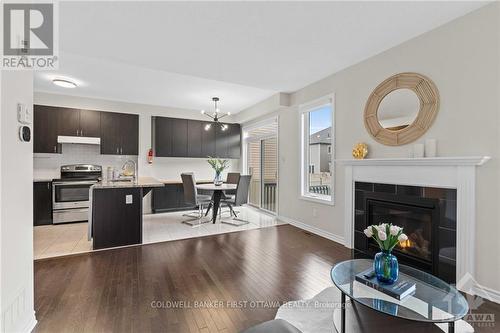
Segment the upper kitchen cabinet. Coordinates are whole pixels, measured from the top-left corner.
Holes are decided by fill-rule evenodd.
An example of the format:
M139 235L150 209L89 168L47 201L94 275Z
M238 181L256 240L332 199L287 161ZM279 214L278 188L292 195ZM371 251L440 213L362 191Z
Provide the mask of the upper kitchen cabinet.
M212 126L206 130L205 131L205 126L210 123L206 122L201 122L202 126L201 132L202 140L201 147L202 153L200 157L207 157L209 156L214 157L216 154L216 129Z
M48 106L34 105L34 153L61 153L61 145L57 143L57 136L66 136L101 137L101 154L122 155L138 155L139 147L139 116L134 114L127 114L86 110Z
M34 120L33 125L34 153L61 153L61 145L57 143L58 129L58 108L48 106L34 105Z
M97 111L87 110L80 110L80 135L88 137L100 137L101 133L101 123L100 116L101 112Z
M100 111L83 110L68 108L57 108L58 116L58 127L59 125L58 135L67 136L99 137L101 132L100 129Z
M101 154L118 155L138 155L139 118L138 115L106 112L100 112L101 130Z
M239 159L241 156L241 128L239 124L229 124L227 141L228 149L227 148L228 157L234 159Z
M153 117L152 123L154 152L156 157L192 157L205 158L209 156L224 158L240 158L240 125L236 124L228 124L228 129L223 132L219 126L212 125L210 128L205 129L205 125L211 123L204 121L162 117Z
M58 124L59 128L58 131L58 135L67 136L78 136L80 129L80 110L76 109L68 108L54 108L58 114Z
M202 124L200 121L192 120L188 120L187 123L188 128L187 129L187 138L188 136L187 145L187 157L198 157L202 156Z
M155 156L162 157L168 157L172 156L172 133L171 118L161 117L152 117L153 144L153 148Z
M186 157L188 153L188 120L184 119L160 117L154 117L153 119L154 139L153 137L155 156L160 157Z
M172 155L170 156L177 157L186 157L188 153L187 151L188 147L188 123L187 119L182 119L172 118Z
M240 144L241 140L240 129L240 124L227 124L228 128L226 130L222 130L221 126L216 126L216 152L215 156L221 158L227 158L236 159L240 158Z
M134 114L120 114L121 147L121 151L120 151L122 155L139 155L139 116Z

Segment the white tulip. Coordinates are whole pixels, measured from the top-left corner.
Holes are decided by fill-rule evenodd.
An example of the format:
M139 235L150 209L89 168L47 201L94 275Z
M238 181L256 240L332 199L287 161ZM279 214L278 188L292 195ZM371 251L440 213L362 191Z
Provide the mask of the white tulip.
M385 241L387 238L387 234L384 232L379 230L378 233L378 237L381 241Z
M380 227L384 232L386 230L387 224L386 223L382 223L381 225L380 223Z
M398 241L400 242L408 240L408 238L406 234L402 233L402 234L398 236Z
M369 227L365 229L364 232L366 236L370 238L371 237L373 236L373 231L371 227Z
M396 236L399 232L401 229L400 227L396 226L391 226L390 229L390 233L392 236Z

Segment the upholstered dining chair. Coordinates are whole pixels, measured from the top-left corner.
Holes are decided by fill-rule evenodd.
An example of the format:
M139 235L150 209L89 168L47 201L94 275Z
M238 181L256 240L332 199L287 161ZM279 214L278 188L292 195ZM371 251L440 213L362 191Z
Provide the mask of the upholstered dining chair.
M190 219L181 222L193 226L202 225L200 224L210 222L210 220L203 221L204 214L203 213L203 206L211 204L211 196L209 195L198 194L196 186L196 182L193 173L182 173L181 176L183 186L184 194L184 200L186 204L194 206L198 208L197 212L187 214L183 214L183 216L190 217ZM194 221L198 221L198 223L193 223Z
M238 226L250 223L249 221L243 220L238 218L238 213L232 208L235 206L240 206L248 202L249 187L251 179L251 175L241 175L237 184L236 195L221 199L221 206L225 205L229 208L231 215L235 217L230 220L223 220L220 222L224 223Z

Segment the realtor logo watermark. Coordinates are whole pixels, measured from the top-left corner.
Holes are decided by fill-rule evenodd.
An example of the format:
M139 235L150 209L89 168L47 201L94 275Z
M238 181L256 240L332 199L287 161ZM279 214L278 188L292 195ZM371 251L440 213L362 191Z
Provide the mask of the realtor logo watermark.
M57 3L3 3L2 7L3 13L3 48L1 65L2 69L25 70L25 69L50 70L57 69L58 63L58 40L57 35L58 29L57 20Z

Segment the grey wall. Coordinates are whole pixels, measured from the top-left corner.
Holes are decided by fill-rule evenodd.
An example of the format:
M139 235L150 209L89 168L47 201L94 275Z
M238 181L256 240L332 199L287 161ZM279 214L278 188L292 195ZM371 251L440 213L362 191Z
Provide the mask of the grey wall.
M300 199L300 142L298 105L331 93L335 93L335 147L337 159L350 159L352 147L358 142L369 143L369 158L407 157L412 144L398 147L383 146L374 141L364 129L363 114L365 103L372 90L382 81L395 73L412 71L421 73L429 77L436 83L441 95L441 106L436 121L427 133L416 142L423 142L427 138L438 139L438 155L446 156L491 155L493 159L477 170L477 237L476 278L482 285L500 291L500 261L492 253L500 253L500 243L497 239L500 229L499 196L500 174L498 160L500 155L499 116L500 99L499 66L499 31L500 5L494 3L378 55L319 81L291 94L289 108L281 108L271 114L279 114L280 169L279 214L343 238L344 204L344 170L340 165L335 168L335 206L313 203ZM268 107L262 103L238 114L236 118L248 122L255 113L260 120L266 116L258 110Z

